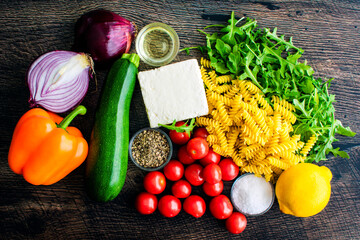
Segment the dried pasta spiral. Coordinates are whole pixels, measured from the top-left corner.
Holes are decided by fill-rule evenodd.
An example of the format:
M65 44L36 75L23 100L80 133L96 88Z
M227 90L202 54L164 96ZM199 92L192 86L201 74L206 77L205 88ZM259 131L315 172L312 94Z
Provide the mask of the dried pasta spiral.
M279 141L280 143L289 141L290 139L290 135L289 137L288 130L286 128L282 128L278 131L279 135Z
M294 142L290 141L288 141L283 143L282 143L272 147L269 151L271 155L272 154L276 153L278 154L284 151L290 150L292 149L296 149L296 142L294 146Z
M219 84L227 83L231 83L233 79L232 79L231 75L222 75L224 76L220 76L216 77L216 83Z
M208 60L202 57L200 60L201 67L202 66L205 68L214 68L211 66L211 62Z
M228 145L229 151L228 149L228 154L231 155L234 153L235 149L234 147L237 140L238 136L240 133L240 129L236 128L238 129L235 129L230 132L229 133L227 139L228 137Z
M229 126L231 125L232 121L229 117L228 114L228 112L226 108L224 103L218 100L215 106L217 110L218 111L214 113L218 113L224 125ZM213 115L214 119L216 119L215 115Z
M223 150L220 146L221 145L213 145L212 147L214 152L218 153L220 155L224 156L228 156L227 152Z
M296 150L298 150L304 147L305 143L301 141L300 141L298 142L297 143Z
M218 143L218 139L216 135L210 135L212 134L208 135L206 139L209 145L212 146Z
M259 133L259 132L254 131L249 127L247 125L243 125L243 134L245 134L246 135L248 140L247 141L248 143L253 142L257 142L261 144L261 145L265 145L266 142L264 138Z
M275 112L273 117L274 129L275 131L279 132L281 128L282 124L281 118L281 114L279 112Z
M274 109L275 111L280 113L283 118L287 120L291 123L294 124L296 120L296 117L291 111L284 107L280 105L275 103L274 105Z
M245 85L248 91L253 94L257 93L261 93L261 90L255 85L251 82L250 81L246 81L246 84Z
M250 157L250 156L252 157L254 153L255 152L261 148L261 145L259 144L253 144L243 149L242 151L245 155L245 157Z
M216 121L212 119L204 117L200 117L196 118L196 124L199 126L209 126L214 127L214 128L219 126L219 123Z
M214 119L220 122L225 122L223 123L227 126L230 126L232 122L232 121L229 117L225 109L216 109L211 112L211 116L212 115Z
M258 93L254 95L255 99L259 102L258 103L262 108L263 109L270 115L273 114L273 110L270 105L261 94Z
M316 135L312 135L314 136L311 136L309 140L306 142L305 146L301 149L300 153L304 156L305 156L309 153L311 149L314 145L317 140Z
M216 86L213 90L218 93L224 93L230 90L231 89L231 85L220 85Z
M242 95L237 95L232 98L234 99L231 99L231 105L229 111L229 116L234 119L235 119L235 117L241 108L242 106Z
M290 165L294 165L300 162L301 160L302 159L298 157L300 156L295 155L293 152L287 151L281 151L283 152L279 152L278 154L282 159L287 160L285 161L292 164Z
M226 153L226 149L228 145L228 142L224 131L220 128L215 128L215 132L217 136L218 140L218 141L220 145L221 150ZM217 152L217 153L221 155L221 153ZM214 150L216 153L215 149ZM227 154L226 155L227 157Z
M225 104L227 106L231 106L232 102L233 101L229 98L216 92L211 92L211 94L208 94L210 95L206 97L210 98L213 102L216 101L221 102Z
M216 80L217 76L215 71L213 71L215 70L211 71L208 73L210 80L214 83L216 83Z
M279 144L280 138L280 136L278 132L275 132L266 143L264 147L270 149L271 149Z
M210 78L206 72L206 70L202 67L201 66L202 79L206 87L210 90L212 90L216 88L216 87L212 82Z
M236 153L237 154L233 154L232 159L233 157L233 161L236 162L234 163L240 167L243 166L244 162L244 160L240 155Z
M273 95L272 98L272 102L275 104L277 104L289 110L290 111L296 111L295 106L283 99L281 101L280 98L277 96Z
M260 111L256 111L258 112L254 112L253 117L253 118L264 134L269 133L270 130L266 123L265 119L265 115L262 115L264 114Z
M257 125L255 121L251 115L245 110L242 114L242 116L244 120L244 121L254 133L255 134L261 134L261 130L260 129Z
M285 170L289 168L290 166L290 164L284 162L277 158L271 156L270 155L267 159L271 165L280 169Z
M224 97L230 98L230 99L236 96L238 96L237 94L239 93L240 89L235 85L233 85L231 89L227 92L224 94Z

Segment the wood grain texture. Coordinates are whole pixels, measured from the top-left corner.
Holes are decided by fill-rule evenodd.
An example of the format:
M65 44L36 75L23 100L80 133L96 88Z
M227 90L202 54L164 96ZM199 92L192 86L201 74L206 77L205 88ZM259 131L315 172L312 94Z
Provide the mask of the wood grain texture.
M280 213L277 202L267 214L257 217L249 217L247 229L237 237L226 232L224 221L215 220L208 211L201 219L192 218L183 211L174 219L166 219L157 212L149 216L142 216L137 213L133 205L136 195L143 190L142 181L144 174L129 161L128 173L124 187L119 196L110 203L97 203L89 199L84 190L84 164L61 181L51 186L32 186L11 171L7 164L7 154L13 130L17 121L28 108L27 102L29 95L25 80L27 68L39 55L52 50L70 50L73 43L73 31L75 22L83 13L100 8L109 9L133 21L140 28L151 22L160 21L170 25L179 33L180 48L205 44L204 36L195 31L208 25L222 23L227 20L233 9L238 17L246 16L257 19L260 27L278 27L278 32L293 37L293 43L305 50L304 56L315 70L317 76L324 78L335 77L329 92L336 95L336 117L356 132L360 132L360 79L360 56L359 52L360 38L360 2L348 0L290 1L214 1L207 0L193 1L64 1L8 1L0 1L0 115L0 239L228 239L232 238L253 239L360 239L360 233L360 135L353 138L337 137L340 141L335 144L349 152L350 159L332 158L320 164L329 167L333 173L332 194L329 204L320 214L309 218L297 218ZM130 135L149 125L139 86L137 82L131 104L130 121ZM82 103L89 109L86 116L76 118L73 124L81 129L88 140L100 91L95 92L95 82L91 82L89 91ZM202 57L199 52L193 51L189 57L182 51L174 61ZM96 69L99 90L106 76L106 69ZM225 182L224 194L229 194L232 182ZM193 191L209 200L198 187ZM140 63L140 70L151 69L144 64ZM165 193L170 193L168 185Z

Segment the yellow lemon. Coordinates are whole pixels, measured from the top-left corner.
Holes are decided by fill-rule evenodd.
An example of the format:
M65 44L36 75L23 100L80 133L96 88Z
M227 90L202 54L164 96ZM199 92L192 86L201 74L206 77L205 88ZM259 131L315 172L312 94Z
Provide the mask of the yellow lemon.
M308 217L317 214L325 208L330 198L331 192L331 187L330 182L332 178L332 174L328 167L322 166L320 167L314 164L308 163L300 163L284 171L280 176L276 184L276 194L279 204L280 209L283 213L293 215L299 217Z

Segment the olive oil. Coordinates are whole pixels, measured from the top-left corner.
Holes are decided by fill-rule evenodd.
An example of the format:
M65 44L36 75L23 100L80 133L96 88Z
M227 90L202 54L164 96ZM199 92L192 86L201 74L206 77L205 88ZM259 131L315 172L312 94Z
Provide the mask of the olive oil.
M150 65L155 66L161 66L166 64L170 62L174 59L178 52L179 48L179 41L178 37L176 33L172 28L165 24L161 23L153 23L144 27L140 32L136 40L136 49L142 61Z
M149 31L144 37L143 43L144 47L143 47L146 54L147 55L151 58L155 60L159 60L165 57L172 52L171 51L171 50L174 43L169 34L161 28L153 28L155 29Z

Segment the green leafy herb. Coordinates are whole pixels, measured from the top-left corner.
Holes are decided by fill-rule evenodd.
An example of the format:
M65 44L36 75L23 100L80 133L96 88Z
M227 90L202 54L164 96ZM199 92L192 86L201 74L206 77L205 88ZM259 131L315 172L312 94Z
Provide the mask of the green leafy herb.
M190 136L192 131L195 126L195 118L191 119L189 126L187 120L186 123L181 126L175 126L176 122L176 120L173 121L172 125L167 125L159 124L159 126L161 126L170 130L175 130L177 132L185 132Z
M178 50L181 52L181 51L185 51L188 55L190 54L190 50L192 49L196 49L202 51L200 52L205 53L206 51L206 47L202 46L198 46L194 47L189 47Z
M202 30L198 30L206 36L206 46L195 47L198 49L205 50L211 62L211 66L220 74L232 74L241 80L250 80L262 90L269 104L273 94L293 103L296 109L295 113L297 120L293 127L293 134L301 134L301 140L306 142L313 134L317 134L317 142L309 154L307 162L326 160L326 155L331 153L337 156L348 158L348 153L332 148L332 143L336 140L335 133L352 137L356 134L348 127L343 127L340 121L335 119L334 115L335 111L333 104L335 96L328 93L328 89L331 83L332 79L323 82L322 79L313 77L314 70L304 61L299 61L304 51L293 44L292 39L286 40L284 35L278 35L276 27L272 32L269 28L258 29L256 21L252 19L236 20L233 11L227 25L211 25L203 29L221 27L220 31L211 34Z

